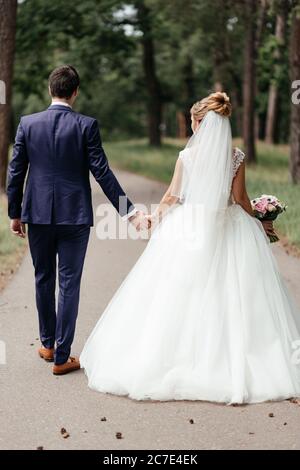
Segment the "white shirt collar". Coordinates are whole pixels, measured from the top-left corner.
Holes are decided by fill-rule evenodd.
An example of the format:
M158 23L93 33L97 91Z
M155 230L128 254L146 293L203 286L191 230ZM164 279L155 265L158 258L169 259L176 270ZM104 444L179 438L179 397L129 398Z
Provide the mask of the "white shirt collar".
M71 106L67 103L60 101L52 100L54 101L52 101L50 106L55 105L60 105L65 106L71 108Z

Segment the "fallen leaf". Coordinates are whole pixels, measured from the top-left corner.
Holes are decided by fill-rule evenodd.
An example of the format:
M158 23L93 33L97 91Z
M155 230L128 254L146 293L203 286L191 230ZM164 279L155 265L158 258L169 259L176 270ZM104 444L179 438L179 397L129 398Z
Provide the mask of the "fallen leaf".
M194 424L194 420L192 419L189 420L190 424Z
M287 424L287 422L284 422L283 425L286 426Z
M106 417L102 417L101 420L102 421L107 421L107 418Z
M123 437L121 432L116 432L116 438L118 439L122 439Z
M61 428L60 432L61 432L62 437L65 439L69 437L70 437L70 435L65 428Z
M38 446L36 450L44 450L44 447L42 446Z
M294 397L289 400L289 401L294 404L296 404L300 406L300 398L298 397Z
M254 435L256 433L252 432L249 432L249 435Z
M275 417L274 416L274 412L273 414L272 412L267 415L271 418Z

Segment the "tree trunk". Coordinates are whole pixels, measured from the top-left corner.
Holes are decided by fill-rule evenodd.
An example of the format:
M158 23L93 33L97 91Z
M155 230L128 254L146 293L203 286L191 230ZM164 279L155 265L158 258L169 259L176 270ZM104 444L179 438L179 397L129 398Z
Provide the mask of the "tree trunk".
M255 43L255 50L258 51L260 46L262 42L263 33L265 28L266 17L268 4L267 0L259 0L259 10L257 19ZM259 139L261 126L261 117L257 111L255 113L255 139ZM256 80L255 87L255 95L257 96L259 91L257 82Z
M270 144L274 144L275 128L277 116L278 100L278 88L277 84L273 83L270 86L269 90L268 103L266 123L265 138L265 142Z
M212 2L215 20L215 26L218 36L214 43L211 53L212 54L213 70L213 88L214 92L224 91L228 82L229 67L230 59L230 45L228 37L227 24L232 7L232 0L216 0Z
M143 34L141 41L143 49L143 66L148 97L147 103L148 119L149 141L150 145L159 146L161 145L161 129L162 109L162 105L160 85L156 74L155 51L152 30L152 26L151 11L145 4L143 0L136 1L137 14L140 28Z
M272 82L269 89L268 104L266 123L265 138L265 142L273 144L274 142L275 130L277 115L279 93L278 92L278 85L276 82ZM285 35L286 16L283 8L278 14L276 20L276 29L275 34L277 42L277 47L274 56L276 62L274 71L276 77L276 70L280 61L282 54L282 47L284 43Z
M15 38L16 22L17 0L0 0L0 72L1 88L2 92L0 108L0 192L5 192L6 186L8 159L8 155L10 139L11 92L13 69Z
M195 96L195 81L194 72L193 59L189 54L186 58L184 65L182 69L183 83L183 91L182 95L184 100L184 105L185 109L184 113L185 119L185 134L184 138L191 136L192 132L191 127L191 118L190 109L194 102Z
M181 139L185 139L187 136L187 132L186 117L184 112L178 111L177 112L177 137Z
M245 9L247 14L246 21L245 41L244 60L243 96L243 137L246 155L249 162L256 162L255 137L255 77L256 69L255 60L256 56L255 45L255 27L256 5L256 0L245 0Z
M213 60L213 88L214 92L222 92L223 90L223 79L224 65L222 64L226 63L226 57L224 49L224 42L220 40L220 44L222 48L219 47L215 47L212 52Z
M299 91L297 95L298 101L292 100L291 109L290 145L290 173L292 182L299 184L300 182L300 106ZM296 9L293 13L291 34L290 55L290 74L292 82L300 79L300 46L299 48L300 40L300 14L297 18Z

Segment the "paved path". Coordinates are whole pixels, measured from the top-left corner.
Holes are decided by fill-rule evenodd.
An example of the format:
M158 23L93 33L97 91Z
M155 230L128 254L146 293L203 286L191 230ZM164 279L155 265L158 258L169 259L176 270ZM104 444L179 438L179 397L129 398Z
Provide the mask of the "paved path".
M7 364L0 367L0 449L34 449L41 445L46 449L240 449L254 448L283 449L300 449L300 407L287 401L247 406L233 407L201 402L137 402L124 397L102 394L89 390L83 371L63 377L54 377L51 372L51 366L38 358L36 351L39 342L37 338L37 317L34 304L33 273L30 257L27 253L18 272L0 297L0 340L5 341L7 352ZM93 230L87 256L82 287L80 312L73 352L79 354L85 340L107 303L146 245L145 240L100 241ZM163 185L141 177L122 172L117 175L134 201L150 203L158 201L164 189ZM283 273L300 304L300 291L296 289L300 284L300 261L287 255L277 246L275 250ZM94 201L96 206L104 200L100 191L94 186ZM63 426L70 434L69 439L63 439L59 433ZM123 440L116 439L115 432L122 432ZM188 422L192 417L194 424ZM273 413L274 417L269 417L269 413ZM105 416L108 420L100 421Z

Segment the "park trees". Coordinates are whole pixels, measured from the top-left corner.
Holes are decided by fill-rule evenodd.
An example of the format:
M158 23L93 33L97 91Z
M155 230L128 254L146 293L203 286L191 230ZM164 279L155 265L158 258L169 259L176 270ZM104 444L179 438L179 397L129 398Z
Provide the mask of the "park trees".
M291 33L290 56L290 70L292 83L297 81L298 93L294 93L297 95L293 98L291 106L291 119L290 150L290 169L291 179L293 183L300 184L300 94L299 90L300 86L300 46L299 48L300 40L300 9L298 4L292 12L292 26Z
M4 192L6 185L6 179L8 159L8 152L10 140L11 118L11 100L12 82L14 55L15 43L16 14L17 8L17 0L12 0L8 1L4 0L0 0L0 79L2 82L3 103L0 103L0 192Z

